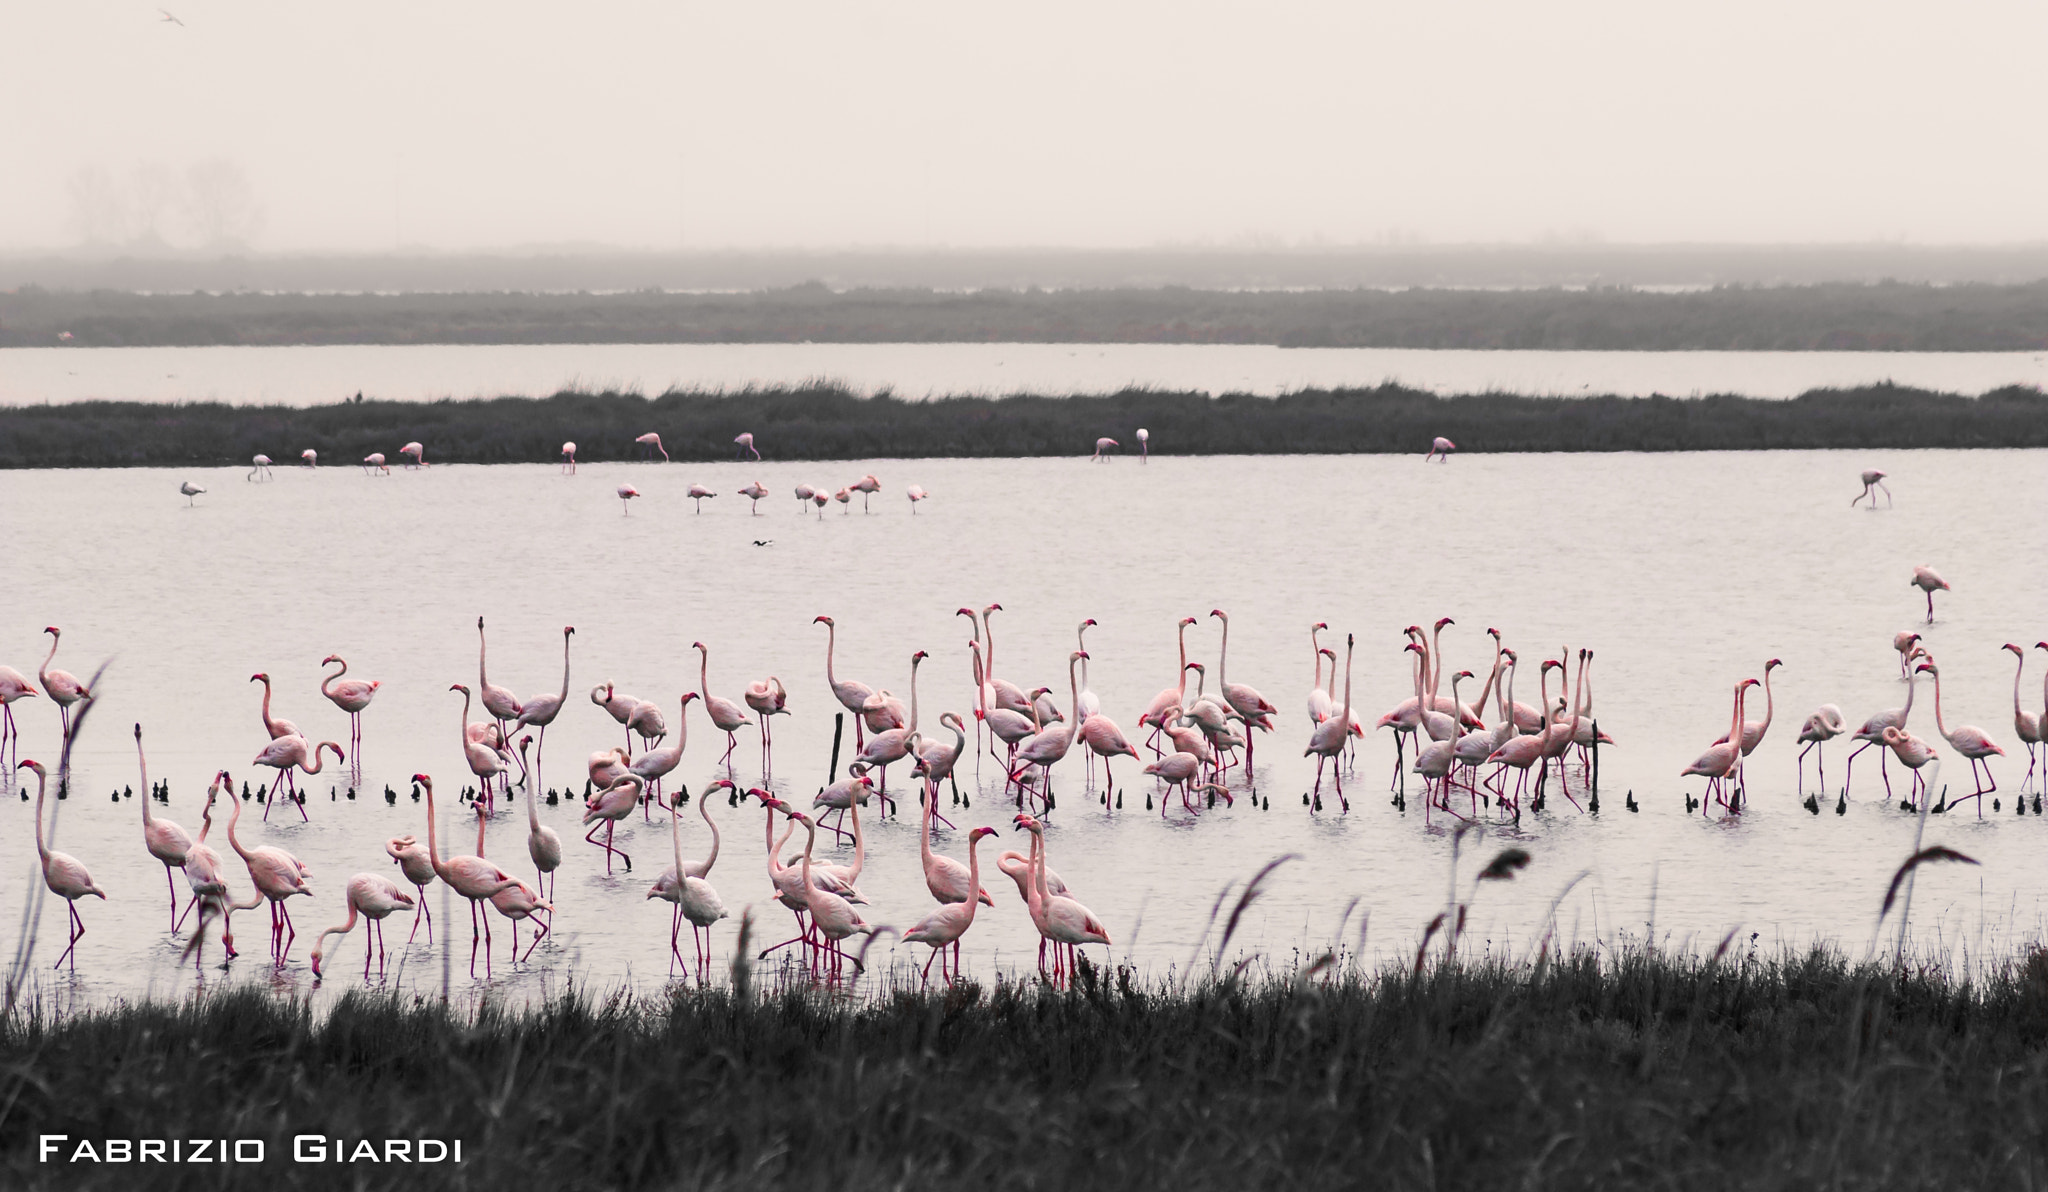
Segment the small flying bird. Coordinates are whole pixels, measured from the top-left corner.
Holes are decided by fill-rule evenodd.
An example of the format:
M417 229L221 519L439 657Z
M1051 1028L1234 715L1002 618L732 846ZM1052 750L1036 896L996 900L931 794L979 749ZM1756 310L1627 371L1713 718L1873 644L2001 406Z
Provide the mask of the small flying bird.
M172 23L185 28L185 23L167 10L159 8L161 19L160 23Z
M762 539L760 540L753 540L752 544L758 547L771 546L774 540L770 539Z

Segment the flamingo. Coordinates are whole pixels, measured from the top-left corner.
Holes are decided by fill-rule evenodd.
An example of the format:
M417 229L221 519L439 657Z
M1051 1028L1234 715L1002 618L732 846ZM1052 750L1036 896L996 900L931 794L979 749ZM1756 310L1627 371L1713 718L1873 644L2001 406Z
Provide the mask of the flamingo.
M1741 754L1746 758L1760 745L1772 722L1774 711L1774 703L1770 681L1772 671L1783 664L1780 659L1774 658L1767 661L1764 667L1762 686L1767 696L1767 712L1762 721L1746 720L1742 726Z
M1110 770L1111 759L1117 756L1129 756L1137 760L1140 756L1136 748L1130 744L1122 730L1109 717L1097 712L1082 720L1077 730L1079 739L1096 756L1103 760L1105 773L1104 801L1106 805L1115 786Z
M145 799L142 805L142 820L145 845L150 854L164 866L170 897L171 930L175 933L179 921L175 885L171 873L173 866L182 869L192 844L189 834L179 825L168 819L153 817L151 805L154 801L147 775L147 763L143 748L141 725L137 723L134 729L142 785L145 789Z
M842 487L832 495L832 499L842 504L843 510L843 515L850 514L850 507L851 493L849 488Z
M1919 654L1924 652L1917 644L1922 640L1920 634L1907 631L1900 631L1894 635L1893 646L1900 656L1900 675L1902 679L1908 678L1912 664Z
M1034 877L1030 907L1031 916L1043 939L1056 945L1064 944L1071 950L1090 943L1111 944L1106 929L1091 911L1074 899L1050 893L1045 875L1046 855L1042 823L1029 815L1017 817L1019 826L1033 835ZM1068 975L1056 949L1054 980L1061 980Z
M687 497L695 503L695 510L697 514L701 514L701 500L708 497L715 498L717 492L709 487L700 483L693 483L687 490Z
M345 889L347 916L343 923L324 930L318 935L311 956L311 967L316 978L321 976L324 940L330 935L346 935L355 927L359 913L370 921L367 929L377 936L376 954L381 972L385 956L382 935L382 921L394 911L414 906L416 900L384 876L372 873L358 873L349 879ZM364 977L369 978L370 954L366 945Z
M1824 743L1845 731L1846 723L1840 708L1833 704L1824 704L1804 721L1796 741L1805 746L1798 755L1799 771L1799 789L1803 791L1803 763L1807 752L1820 749L1816 756L1819 779L1824 792L1826 788L1824 770Z
M995 706L1009 709L1028 717L1033 714L1033 702L1022 689L1007 681L996 677L994 666L994 649L992 627L989 621L989 614L994 611L1004 611L1000 603L992 603L981 610L982 636L986 641L987 649L985 660L985 680L990 687Z
M758 501L769 495L769 490L757 480L737 490L739 495L747 495L750 499L750 514L758 517Z
M96 885L85 866L69 854L49 849L45 843L42 819L47 777L45 767L33 760L23 760L16 767L30 769L38 778L35 831L37 850L45 884L50 891L67 901L71 931L67 947L52 967L62 967L68 958L75 972L75 946L86 930L75 906L77 899L90 895L106 900L105 891Z
M1314 667L1314 678L1307 702L1307 709L1312 724L1319 724L1334 714L1336 709L1322 678L1322 659L1327 650L1319 645L1318 633L1328 628L1327 623L1319 621L1311 626L1312 651ZM1334 672L1334 653L1331 654Z
M687 744L687 708L690 701L698 698L698 693L688 691L679 698L679 721L675 742L649 750L628 764L627 769L642 779L653 797L659 797L661 779L678 767Z
M788 714L786 689L777 676L771 675L767 679L750 682L743 696L746 703L757 714L762 748L762 771L764 776L772 772L772 732L770 717Z
M18 729L10 706L19 699L39 697L39 693L26 677L12 667L0 666L0 764L4 764L6 744L11 741L15 744L16 752L18 757Z
M1141 464L1149 463L1149 431L1145 428L1138 428L1135 433L1135 437L1141 449Z
M630 516L630 500L637 498L641 495L635 487L629 484L620 484L615 491L622 503L622 508L625 516Z
M231 846L242 859L258 894L270 902L271 916L271 954L276 965L281 968L284 964L295 934L285 899L298 894L312 895L306 880L311 871L290 853L276 847L264 846L249 850L240 844L236 832L243 805L242 801L233 801L227 832Z
M1351 688L1353 655L1355 646L1355 635L1347 634L1347 645L1345 669L1345 694L1340 714L1335 718L1326 720L1314 726L1304 757L1313 754L1318 756L1318 769L1315 789L1312 795L1312 806L1320 807L1319 793L1324 764L1334 758L1343 750L1348 737L1351 712ZM1336 791L1343 810L1348 814L1348 802L1342 791L1342 770L1340 764L1335 770Z
M1098 625L1094 618L1087 618L1077 626L1077 649L1083 652L1084 658L1081 669L1081 689L1078 697L1076 722L1080 723L1100 711L1100 700L1092 690L1089 679L1089 667L1085 643L1085 629Z
M719 831L711 819L708 809L713 793L721 789L730 791L736 789L732 781L720 778L710 783L698 800L700 813L711 833L712 845L709 853L703 861L686 862L666 868L657 876L649 896L674 902L676 897L675 885L679 875L698 878L706 877L715 863L719 853L721 839ZM666 803L673 806L688 798L687 786L678 790Z
M93 693L70 672L60 669L51 669L49 663L53 660L61 640L61 629L50 625L43 631L52 637L51 648L38 672L38 678L43 690L60 709L60 718L64 740L69 741L71 732L71 709L74 704L92 699Z
M918 759L913 768L913 776L922 777L926 782L927 799L935 804L938 784L941 780L949 780L960 755L965 748L965 726L959 715L948 710L939 717L940 724L953 733L954 741L951 745L914 733L909 742L911 751Z
M521 702L510 689L489 683L487 676L487 641L485 636L484 619L480 614L477 623L479 638L479 681L477 694L478 700L496 723L502 741L511 739L507 729L508 722L516 722L523 711Z
M385 454L379 452L375 452L365 456L362 462L365 475L382 474L388 476L390 472Z
M245 481L264 480L275 479L271 469L273 462L266 454L258 453L252 457L252 467L250 471L245 477Z
M921 485L911 484L906 490L906 494L911 506L914 515L917 511L916 506L930 495Z
M869 735L857 759L864 767L881 769L881 792L884 811L889 806L886 791L887 766L908 756L910 752L909 739L917 733L918 707L917 672L920 664L928 655L926 651L918 650L912 655L910 663L910 681L911 699L908 720ZM878 693L870 701L883 697L887 693ZM871 719L870 728L875 726Z
M450 686L449 691L461 691L465 701L461 715L462 745L466 764L478 781L481 802L488 800L494 788L493 780L509 772L509 763L501 750L486 742L473 739L467 717L471 706L472 692L466 685L457 683Z
M318 458L316 449L309 448L302 451L300 455L304 465L309 468L318 467L317 462Z
M1861 743L1850 755L1846 763L1844 794L1853 782L1853 762L1866 748L1883 743L1883 730L1888 727L1906 728L1914 700L1918 676L1917 671L1908 676L1908 695L1905 704L1901 707L1876 713L1869 717L1851 738ZM1889 794L1888 766L1885 761L1885 754L1880 752L1881 771Z
M801 483L795 486L794 492L799 504L800 515L809 511L809 505L816 493L815 489L810 485Z
M562 444L560 451L562 469L564 473L573 475L576 470L576 458L577 444L571 440Z
M869 511L868 498L880 489L879 480L872 474L866 474L853 484L849 486L849 490L860 492L863 498L864 515Z
M600 790L610 785L620 777L628 773L632 759L628 751L620 747L612 747L605 750L591 752L587 761L588 782L595 788Z
M813 874L813 855L817 827L811 817L792 811L790 815L807 830L807 841L800 872L804 898L813 928L827 941L823 946L831 955L835 973L841 959L853 959L856 967L862 967L858 959L846 956L839 944L854 934L872 935L877 927L864 921L848 900L819 886Z
M734 441L740 449L738 455L742 460L750 452L753 458L758 461L763 458L755 446L754 436L752 432L743 432L735 437Z
M224 787L232 795L232 782L227 772L218 770L208 790L207 801L202 810L202 829L187 850L183 871L193 895L185 913L189 914L193 906L208 902L223 915L223 942L227 955L231 958L237 955L233 942L231 916L233 911L250 909L263 899L261 893L253 893L247 903L233 903L221 866L221 859L216 851L206 843L212 824L211 816L214 803ZM201 912L201 927L195 936L202 936L205 911ZM174 933L182 922L182 918L173 927ZM195 967L202 965L203 960L195 960Z
M1457 761L1457 746L1464 737L1456 736L1434 741L1416 752L1412 770L1424 777L1426 800L1433 782L1437 787L1437 804L1449 811L1450 775ZM1452 696L1455 702L1459 681L1475 676L1468 670L1462 670L1451 676ZM1475 732L1463 736L1481 735Z
M1951 590L1951 585L1936 573L1930 566L1922 565L1915 568L1909 584L1920 588L1926 593L1927 611L1927 624L1933 624L1933 612L1932 595L1935 590Z
M794 815L788 805L759 787L749 789L745 794L761 799L765 814L764 837L767 847L767 869L777 900L791 910L797 921L798 935L762 951L759 955L763 957L781 948L800 943L808 948L814 944L814 934L808 922L808 904L805 899L803 873L799 868L784 864L780 858L781 849L795 829ZM813 873L812 878L819 887L853 902L866 901L857 891L821 873ZM790 816L782 838L777 840L774 831L774 813L779 810Z
M1184 808L1195 810L1189 799L1187 784L1199 776L1204 763L1202 757L1192 752L1181 750L1161 757L1143 767L1142 773L1157 778L1170 788L1179 787ZM1163 818L1166 814L1170 796L1162 795L1160 811Z
M570 678L570 639L575 631L574 626L564 626L564 667L561 687L558 693L543 693L532 696L522 702L515 727L538 727L540 731L535 743L534 754L534 767L530 774L532 791L536 793L543 787L540 771L542 766L546 730L556 719L567 700Z
M1176 626L1179 645L1179 664L1174 685L1161 690L1153 699L1137 722L1141 727L1150 726L1155 730L1147 742L1148 746L1155 742L1164 725L1164 715L1170 709L1177 709L1183 706L1185 695L1185 675L1189 665L1186 657L1185 634L1187 626L1197 623L1196 617L1182 617Z
M1250 743L1250 729L1255 728L1264 731L1272 731L1271 719L1279 710L1250 685L1229 682L1227 678L1227 650L1229 626L1228 616L1221 609L1214 609L1210 615L1223 621L1222 641L1219 650L1219 689L1228 705L1244 718L1247 728L1247 741L1245 767L1247 775L1251 774L1253 748Z
M405 466L416 469L429 466L423 458L424 451L423 444L417 441L410 441L400 448L400 455L411 456L411 463Z
M1722 792L1723 781L1734 774L1742 758L1738 737L1742 729L1744 702L1747 688L1758 685L1758 679L1745 679L1736 685L1731 722L1727 735L1721 738L1696 760L1681 771L1681 776L1704 776L1709 779L1708 794L1717 797L1726 807L1730 802ZM1702 798L1702 815L1706 813L1706 799Z
M926 885L933 898L942 905L977 900L992 906L992 899L978 881L978 875L967 866L934 850L931 841L931 834L936 813L936 798L927 798L920 824L920 858Z
M517 884L517 880L479 856L453 856L443 860L438 848L433 782L429 774L415 773L411 780L424 789L428 822L428 855L435 873L444 883L470 902L472 914L472 955L470 971L473 980L478 940L479 902ZM482 915L482 937L488 977L490 962L488 915Z
M370 703L381 685L381 681L343 680L349 665L338 655L331 654L322 660L321 666L339 663L342 669L331 676L323 677L320 692L349 716L351 723L351 743L349 749L360 767L360 714Z
M2020 703L2020 682L2024 668L2024 650L2016 644L2008 643L2001 648L2013 652L2017 661L2013 690L2015 736L2026 745L2029 758L2028 773L2020 789L2023 794L2030 784L2036 768L2037 747L2044 738L2042 717L2034 712L2023 710ZM2048 696L2048 687L2044 687L2044 696Z
M200 495L209 491L203 486L199 485L192 481L188 480L182 482L179 488L180 494L188 496L188 507L194 506L196 495Z
M1888 507L1892 507L1892 495L1887 487L1882 483L1888 474L1884 471L1872 469L1861 472L1862 490L1851 502L1852 509L1866 497L1870 497L1870 509L1875 510L1875 490L1881 489L1885 492Z
M1441 463L1447 463L1449 454L1457 450L1456 443L1445 437L1439 436L1434 438L1430 451L1425 457L1425 463L1433 459Z
M635 442L643 446L651 447L654 451L659 453L665 462L671 462L658 433L650 432L636 437Z
M819 520L822 520L823 511L830 499L823 488L813 490L812 499L815 503ZM839 497L844 500L846 495L842 489Z
M942 962L942 979L957 979L959 968L959 940L973 922L979 903L994 904L984 891L976 898L940 899L942 905L903 934L905 942L924 943L932 948L932 955L923 970L922 977L927 980L932 960L938 958L949 946L953 954L952 978L948 978ZM979 891L978 845L983 838L997 833L994 828L983 826L969 832L969 861L962 878L966 889ZM931 868L928 862L927 879L930 885Z
M1112 438L1102 437L1096 440L1094 453L1090 458L1090 463L1101 462L1107 462L1111 458L1106 453L1119 447L1118 441Z
M854 715L857 737L856 748L860 748L864 741L862 713L866 702L875 692L867 685L853 680L837 681L834 665L836 646L836 623L831 616L821 615L814 618L813 624L824 623L828 628L828 647L826 665L828 684L837 700Z
M408 945L416 935L422 916L425 920L431 945L433 934L431 914L424 896L424 886L436 880L437 870L433 859L425 847L409 834L392 838L386 844L386 851L408 881L416 886L419 896L416 903L416 912L412 934L408 938Z
M491 906L512 923L512 936L509 960L516 964L521 960L518 944L518 922L529 919L535 925L536 933L528 951L528 956L551 930L547 921L538 914L542 911L553 912L553 904L518 879L513 879L512 883L486 896ZM484 859L487 810L482 800L473 803L477 821L477 858ZM491 975L489 952L486 948L487 978ZM488 925L488 912L483 916Z
M1011 877L1017 886L1020 899L1029 905L1031 889L1035 876L1033 865L1033 855L1007 850L997 855L997 868L1007 876ZM1070 893L1066 884L1057 873L1048 867L1044 871L1048 892L1054 895L1066 895Z
M264 687L264 694L260 712L260 716L269 735L272 739L301 734L297 725L290 720L271 717L270 710L272 690L270 676L266 673L260 672L251 676L250 682L261 682Z
M718 853L718 831L709 814L710 792L708 788L698 800L700 813L712 832L713 842L711 854L700 866L685 866L680 849L679 810L680 793L669 802L674 864L648 891L647 898L662 898L676 904L672 919L671 942L672 967L681 960L677 941L681 924L686 917L692 925L700 981L711 955L710 928L720 919L727 917L728 912L716 890L706 879ZM721 780L727 788L733 786L729 781Z
M1998 790L1987 761L1990 756L2004 756L2006 751L1978 727L1963 725L1952 731L1946 729L1942 709L1942 686L1938 668L1930 659L1921 663L1917 670L1932 675L1934 680L1935 712L1938 733L1959 754L1969 760L1976 789L1971 797L1976 799L1981 817L1981 795ZM1980 764L1983 778L1977 778Z
M716 729L725 733L728 738L728 748L721 759L731 773L731 756L737 745L735 733L739 728L755 723L746 717L745 711L739 703L711 694L708 684L708 647L700 641L691 646L700 652L700 687L708 716Z
M636 697L617 693L612 683L608 681L591 689L590 698L592 703L605 709L626 731L626 743L629 750L632 743L634 721L643 702ZM652 735L665 736L665 724L662 732ZM647 739L647 735L643 734L643 745Z
M582 816L582 823L593 825L585 838L586 842L596 844L597 821L601 821L606 832L606 840L600 845L606 852L608 877L611 872L611 857L615 853L624 860L627 870L631 869L630 856L611 844L617 821L626 817L639 802L646 783L638 775L629 773L620 776L598 793L590 802Z
M1910 732L1895 726L1885 726L1879 741L1891 750L1914 774L1913 785L1910 792L1916 801L1929 795L1930 784L1920 772L1929 762L1936 762L1938 775L1938 755L1930 745Z
M1500 765L1488 784L1497 799L1504 803L1510 800L1504 789L1505 770L1512 767L1520 772L1516 793L1511 800L1519 817L1521 794L1525 786L1529 768L1543 758L1549 730L1547 726L1535 734L1519 735L1510 730L1507 738L1486 757L1485 763ZM1539 669L1539 680L1543 688L1542 697L1544 704L1548 706L1548 674L1551 669L1565 670L1565 663L1546 658ZM1516 705L1510 701L1509 716L1511 724Z
M563 855L561 839L555 830L539 823L537 809L539 800L530 793L527 800L529 812L529 831L527 841L529 856L536 866L537 874L536 890L553 897L552 875L559 868ZM523 736L521 740L522 752L527 741L532 738Z
M301 813L303 821L309 820L303 800L298 794L292 772L295 768L310 776L322 772L322 751L333 750L338 765L346 761L346 754L336 742L323 741L311 747L305 737L294 734L272 740L253 760L251 764L267 766L278 770L265 799L265 821L276 798L280 784L285 788L288 798Z
M1043 796L1049 803L1052 793L1050 773L1051 766L1064 759L1071 748L1074 737L1074 725L1058 724L1040 731L1018 746L1015 761L1023 763L1009 775L1009 781L1016 782L1034 765L1039 766L1043 780ZM1077 665L1088 656L1084 651L1075 651L1070 656L1070 707L1078 703Z

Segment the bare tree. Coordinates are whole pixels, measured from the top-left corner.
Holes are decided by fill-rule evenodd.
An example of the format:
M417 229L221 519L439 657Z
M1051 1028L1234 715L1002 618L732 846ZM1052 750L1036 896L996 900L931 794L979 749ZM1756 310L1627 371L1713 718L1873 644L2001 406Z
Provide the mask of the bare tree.
M100 166L87 166L74 171L66 183L67 198L70 209L68 220L72 230L83 244L104 246L123 243L128 237L130 221L129 199L125 190L109 171Z
M246 248L262 230L263 215L252 188L240 166L232 161L217 158L196 163L187 172L184 206L186 222L200 247L208 249Z
M170 166L160 162L139 163L131 173L129 189L130 218L129 241L139 249L161 249L167 247L169 239L167 225L180 201L180 180Z

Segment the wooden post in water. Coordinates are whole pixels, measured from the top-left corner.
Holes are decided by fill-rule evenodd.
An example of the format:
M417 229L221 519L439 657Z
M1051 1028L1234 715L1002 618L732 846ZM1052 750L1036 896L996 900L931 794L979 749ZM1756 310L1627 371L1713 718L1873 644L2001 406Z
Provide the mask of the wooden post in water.
M830 765L828 772L828 785L836 781L836 770L843 734L845 711L835 712L835 726Z
M1592 799L1597 804L1599 784L1599 750L1600 736L1596 717L1592 725L1592 735L1591 756L1592 762L1591 773Z

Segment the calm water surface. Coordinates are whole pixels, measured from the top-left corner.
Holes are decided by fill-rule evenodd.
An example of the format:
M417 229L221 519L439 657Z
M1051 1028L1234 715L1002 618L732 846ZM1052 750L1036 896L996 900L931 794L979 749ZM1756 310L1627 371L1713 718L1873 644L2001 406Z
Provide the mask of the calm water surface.
M1975 395L2003 385L2048 383L2048 353L2003 353L1460 351L1381 349L1284 349L1262 345L874 344L720 344L712 345L471 345L0 349L0 405L105 399L311 405L359 393L389 399L551 394L565 388L630 391L721 390L837 382L865 395L887 390L901 396L1105 393L1135 385L1174 391L1242 392L1269 396L1311 387L1370 386L1392 381L1446 394L1496 391L1538 395L1731 393L1785 399L1817 387L1886 382Z
M694 640L710 645L710 687L729 697L771 672L788 684L792 714L776 724L776 788L802 804L824 780L832 728L821 612L839 620L839 673L906 693L911 652L930 650L919 691L926 724L972 698L962 604L1004 603L995 620L1000 674L1066 694L1075 623L1091 615L1092 689L1125 730L1173 674L1175 618L1201 615L1188 645L1215 675L1218 606L1233 613L1229 677L1258 687L1281 708L1278 732L1257 742L1258 802L1162 816L1127 759L1121 811L1096 803L1077 755L1057 769L1050 859L1111 931L1114 956L1157 974L1188 963L1220 889L1288 853L1231 947L1284 962L1344 942L1377 959L1407 955L1445 898L1450 846L1444 818L1390 805L1391 739L1380 732L1361 748L1349 815L1305 809L1309 623L1358 636L1352 702L1371 719L1407 692L1401 627L1453 615L1443 643L1452 669L1487 670L1493 625L1526 660L1517 697L1534 703L1537 658L1594 648L1595 711L1618 744L1602 753L1602 811L1583 815L1562 801L1466 844L1459 888L1493 850L1517 843L1535 856L1522 876L1477 894L1473 946L1528 949L1554 896L1585 870L1557 913L1566 936L1612 942L1630 932L1710 948L1731 930L1767 949L1829 939L1861 953L1886 883L1916 830L1863 766L1848 814L1809 816L1794 793L1794 734L1816 704L1838 702L1853 722L1905 698L1890 637L1923 615L1911 568L1929 562L1952 581L1926 634L1944 669L1948 722L1979 724L2014 750L2009 642L2048 638L2048 555L2039 550L2048 452L1462 456L1439 468L1404 457L933 461L790 465L443 467L373 479L352 468L281 469L274 484L245 484L240 470L6 471L0 479L15 581L0 621L0 659L33 675L55 623L66 630L58 663L82 675L111 658L57 832L110 893L86 904L76 977L43 975L44 988L98 998L190 988L166 925L165 874L141 846L139 798L110 804L109 790L138 783L129 725L145 723L154 777L170 780L168 816L196 832L207 776L225 766L240 784L264 741L253 671L276 677L278 713L345 743L347 719L317 694L321 657L335 651L384 686L365 716L360 798L329 800L348 777L312 779L311 823L243 816L245 839L289 848L311 866L317 896L291 902L300 937L281 976L269 970L261 909L237 924L244 957L208 981L264 980L307 989L311 935L342 918L344 882L356 871L395 874L381 842L427 826L405 778L425 770L442 782L443 840L474 844L474 825L451 798L466 783L452 682L476 683L476 616L490 618L492 679L527 694L559 686L561 626L575 624L571 701L548 737L545 783L582 789L584 757L622 735L585 694L604 680L666 706L699 685ZM666 824L620 826L636 867L608 876L572 801L540 810L567 842L556 935L524 966L506 964L501 920L495 988L526 998L571 977L606 984L663 982L670 906L644 896L671 851ZM2048 819L2011 815L2025 757L1998 762L2004 813L1933 818L1927 834L1983 862L1927 870L1914 906L1921 942L1960 960L2038 937L2048 885L2039 857ZM1734 821L1685 814L1679 770L1727 727L1731 686L1780 656L1772 734L1749 764L1754 810ZM757 941L783 938L791 918L768 898L760 809L712 805L724 834L712 880L735 915L715 931L723 959L743 907L757 910ZM927 912L914 823L868 820L867 918L905 928ZM1029 968L1037 938L1008 880L984 876L996 900L965 938L972 969ZM36 878L30 805L0 798L0 906L19 907ZM994 763L961 763L972 801L939 847L964 857L966 828L987 822L1017 849ZM802 515L788 494L799 480L836 486L870 470L885 484L872 510ZM487 856L529 878L524 798L491 821ZM25 756L55 760L58 717L47 699L17 703ZM724 743L695 706L681 778L701 790ZM423 942L394 956L388 981L437 987L441 957ZM1863 466L1888 469L1898 507L1873 513L1847 507ZM360 981L362 930L342 945L326 993ZM43 903L39 965L63 947L64 907ZM455 985L468 990L466 907L452 906ZM753 516L734 489L757 477L778 495ZM743 785L758 779L755 737L744 730L736 756ZM683 823L686 856L711 847L693 803ZM694 515L683 490L699 480L723 493ZM926 952L886 939L876 956L921 964ZM2033 651L2022 696L2039 706L2042 653ZM624 516L613 488L628 480L646 495ZM190 509L175 490L188 477L211 488ZM912 482L934 493L914 517L901 493ZM1912 725L1932 736L1925 689Z

